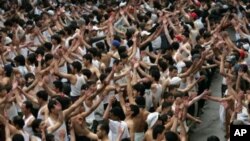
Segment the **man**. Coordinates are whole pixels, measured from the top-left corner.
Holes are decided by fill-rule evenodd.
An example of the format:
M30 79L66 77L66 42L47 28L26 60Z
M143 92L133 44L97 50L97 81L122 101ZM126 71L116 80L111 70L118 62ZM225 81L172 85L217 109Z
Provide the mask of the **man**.
M31 102L29 101L24 101L21 107L22 113L24 114L23 118L25 123L23 128L24 130L25 131L32 135L33 133L31 125L35 118L31 112L31 111L33 108L33 106Z
M114 103L115 99L115 97L114 96L109 99L109 103L107 107L103 116L103 119L109 121L109 125L110 129L109 138L111 141L116 141L119 135L118 130L119 132L119 127L123 129L124 131L122 135L121 134L121 139L129 138L130 137L128 129L128 126L126 122L124 120L123 122L124 116L124 114L121 108L117 107L113 107L112 109L112 103ZM109 116L110 114L110 119L108 118Z
M97 130L97 134L98 138L102 141L109 141L109 136L108 138L109 130L110 130L109 127L108 123L104 123L106 122L102 123L99 125L98 124Z
M75 61L71 64L72 74L68 74L60 72L59 73L58 67L58 63L55 63L56 67L55 68L55 74L59 75L61 77L66 78L70 81L71 85L71 91L70 95L72 100L75 101L78 99L81 93L81 86L86 83L85 79L83 75L82 73L81 75L82 66L80 62L76 61Z
M162 125L156 125L153 129L153 139L156 141L162 141L164 138L164 133L165 127Z
M93 59L91 55L89 54L85 54L83 57L83 63L85 67L89 69L92 73L92 75L90 79L94 81L98 79L100 77L100 73L99 69L95 67L92 63L92 59Z

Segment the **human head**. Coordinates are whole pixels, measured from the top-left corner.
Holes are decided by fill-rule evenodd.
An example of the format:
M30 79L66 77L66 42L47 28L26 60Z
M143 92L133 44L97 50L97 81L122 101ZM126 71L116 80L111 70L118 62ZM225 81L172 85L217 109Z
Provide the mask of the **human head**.
M25 77L26 85L27 87L31 85L35 79L35 75L32 73L27 73L26 75L25 73L24 79Z
M13 134L12 141L25 141L23 135L19 134L15 134L14 136Z
M7 90L6 86L5 86L2 84L0 84L0 98L5 97L7 94Z
M161 76L160 73L160 71L155 69L151 71L150 70L150 74L154 79L155 81L159 81Z
M51 42L53 45L57 45L61 43L61 37L60 36L55 34L56 35L51 36Z
M54 86L56 92L62 92L63 90L63 84L60 80L56 80L53 82Z
M13 123L16 128L19 129L23 129L23 127L25 124L25 123L22 117L20 116L15 116L13 119Z
M40 133L41 132L40 128L42 121L41 119L34 119L31 125L32 129L34 133Z
M122 70L124 66L122 62L123 61L118 60L114 60L113 64L114 62L114 66L115 64L117 66L116 70L118 71Z
M163 93L162 98L164 102L173 103L174 101L174 97L172 93L166 91L166 92Z
M56 99L53 99L49 100L49 101L47 105L49 112L49 113L56 114L60 111L56 111L58 110L54 107L58 104L60 104L59 101L56 100Z
M79 61L75 61L71 64L72 68L71 68L73 73L79 73L82 69L82 65Z
M33 108L32 102L28 101L24 101L21 107L23 113L26 114L31 113Z
M53 59L54 58L52 54L48 53L49 54L46 54L44 58L46 58L44 60L47 66L48 66L52 63Z
M155 125L157 126L153 127L153 139L156 140L163 140L164 138L164 133L165 127L162 125Z
M113 107L110 111L110 118L113 120L118 120L116 121L123 120L125 117L124 113L120 107Z
M213 136L209 136L207 139L207 141L220 141L220 140L217 136L211 135Z
M127 106L127 110L129 114L130 113L132 118L137 116L138 115L140 111L138 106L136 105L131 104Z
M83 57L83 64L86 66L90 65L91 63L92 65L92 56L89 54L85 54Z
M133 96L135 97L140 96L144 96L145 92L145 86L144 85L140 83L135 83L137 84L133 85Z
M174 66L170 66L169 69L169 75L170 77L174 77L177 76L178 72L177 68Z
M19 55L14 58L14 59L17 66L21 65L19 66L25 66L25 57L23 55Z
M102 122L104 123L99 124L97 128L97 133L96 133L98 137L98 138L103 139L103 138L108 136L110 128L109 130L109 124L106 122Z
M40 107L43 102L47 102L48 98L48 94L45 90L41 90L37 92L36 95L38 99L38 103L40 104Z
M110 49L114 50L117 50L120 46L120 42L117 40L113 40L112 43L112 48Z
M166 102L164 101L162 104L162 113L168 113L171 109L172 103Z
M165 140L168 141L180 141L179 137L178 136L175 132L169 131L165 133Z
M141 108L145 108L146 102L145 98L143 96L139 96L135 98L135 101L138 107Z

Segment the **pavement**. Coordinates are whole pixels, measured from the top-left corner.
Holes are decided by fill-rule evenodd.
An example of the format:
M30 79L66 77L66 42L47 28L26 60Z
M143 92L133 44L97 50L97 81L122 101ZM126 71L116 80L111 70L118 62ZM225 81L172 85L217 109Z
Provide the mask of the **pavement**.
M219 107L220 107L219 103L211 101L207 101L203 109L203 114L200 115L201 120L203 121L202 123L198 125L196 123L195 127L192 128L190 134L189 141L207 141L207 137L214 135L220 138L220 141L226 141L225 137L224 139L225 134L224 130L220 127L222 127L221 124L219 117ZM212 95L220 97L221 95L221 88L222 76L221 76L217 73L215 73L210 89L212 91Z

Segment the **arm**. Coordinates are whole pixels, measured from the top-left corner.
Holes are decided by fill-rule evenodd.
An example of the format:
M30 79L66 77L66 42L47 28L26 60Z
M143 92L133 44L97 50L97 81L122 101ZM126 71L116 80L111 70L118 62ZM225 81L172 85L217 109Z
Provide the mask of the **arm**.
M19 91L23 94L25 94L23 95L33 103L38 104L38 100L33 96L31 96L36 94L31 94L33 95L26 93L28 92L23 91L20 87L18 87Z
M81 103L82 105L82 102L86 99L86 95L88 95L92 93L93 92L88 91L90 92L87 92L83 95L85 96L80 97L77 101L68 108L63 111L63 116L67 119L71 112L73 112Z
M111 97L109 100L108 106L107 107L104 113L103 118L104 120L108 120L110 109L111 111L113 101L115 100L115 97Z
M50 133L48 134L52 133L58 129L62 124L64 120L64 116L62 111L59 112L59 117L57 121L54 125L52 125L47 128L47 133ZM57 104L56 107L56 108L60 109L61 107L60 108Z
M104 98L102 95L98 100L89 110L84 112L80 114L82 117L86 117L90 115L100 104L103 100Z
M204 96L208 94L209 93L206 89L203 93L198 96L197 96L193 99L190 101L189 101L188 105L190 106L199 100Z
M180 127L180 137L181 141L187 141L187 134L183 121L179 121Z
M60 76L61 77L68 79L71 83L72 84L73 84L77 81L75 76L71 74L67 74L65 73L59 72L58 67L58 63L60 62L56 62L55 65L55 74Z

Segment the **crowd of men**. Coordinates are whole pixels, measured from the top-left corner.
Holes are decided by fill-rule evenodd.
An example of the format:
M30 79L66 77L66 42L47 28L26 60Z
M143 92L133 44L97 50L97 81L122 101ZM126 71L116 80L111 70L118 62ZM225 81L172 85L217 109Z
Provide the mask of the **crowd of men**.
M189 128L192 123L203 124L199 117L204 111L203 106L207 100L220 102L220 113L221 127L225 132L225 139L230 141L230 124L241 125L250 125L250 76L248 68L250 67L250 59L248 55L250 50L250 0L0 0L0 7L0 137L0 141L143 141L189 141ZM216 97L209 89L215 72L223 77L221 84L221 97ZM209 136L206 141L219 141L217 136Z

